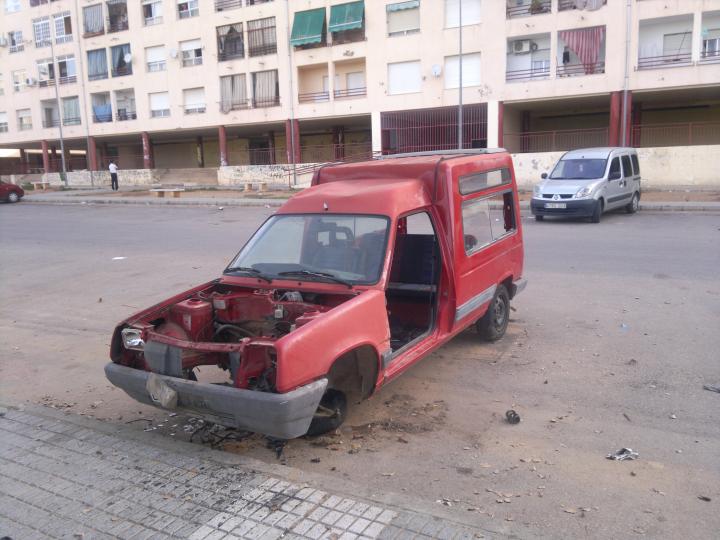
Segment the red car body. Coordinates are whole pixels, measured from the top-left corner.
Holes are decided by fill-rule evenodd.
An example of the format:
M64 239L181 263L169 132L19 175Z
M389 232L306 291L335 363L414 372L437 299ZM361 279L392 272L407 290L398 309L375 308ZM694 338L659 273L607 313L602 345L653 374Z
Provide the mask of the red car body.
M339 396L365 398L469 326L476 325L489 340L500 339L507 325L510 299L523 289L523 243L517 191L511 158L505 151L466 152L412 156L324 167L314 175L312 186L290 199L251 239L236 260L252 255L255 244L273 250L261 240L284 220L305 223L299 257L314 249L315 270L295 269L288 272L267 271L275 266L261 262L234 275L232 264L219 279L192 289L126 319L116 328L111 345L111 363L105 367L109 379L139 401L168 408L178 408L220 424L289 439L306 433L321 409L335 408ZM192 370L199 365L216 365L230 372L230 381L222 385L196 381ZM377 273L363 283L360 268L374 268L379 265ZM387 229L359 231L370 218L374 227L387 221ZM338 274L357 277L353 283L335 282ZM317 272L317 268L336 272L333 277ZM336 225L352 221L353 227Z
M23 189L19 186L1 181L0 182L0 200L3 200L7 202L17 202L23 197L25 193Z

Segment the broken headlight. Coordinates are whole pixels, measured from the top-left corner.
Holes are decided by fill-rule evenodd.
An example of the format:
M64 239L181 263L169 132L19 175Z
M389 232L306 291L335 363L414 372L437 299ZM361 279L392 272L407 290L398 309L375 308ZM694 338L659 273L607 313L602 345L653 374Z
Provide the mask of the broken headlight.
M135 328L124 328L121 332L123 344L126 349L137 350L143 350L144 346L144 342L142 338L142 330Z

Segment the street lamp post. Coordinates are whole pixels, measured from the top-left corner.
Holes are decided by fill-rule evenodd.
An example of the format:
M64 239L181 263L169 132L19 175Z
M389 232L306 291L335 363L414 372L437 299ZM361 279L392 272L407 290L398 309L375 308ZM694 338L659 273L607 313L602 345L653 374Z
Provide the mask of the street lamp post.
M463 149L463 77L462 56L463 52L462 45L462 0L458 0L458 17L459 39L459 53L458 57L459 71L459 89L458 112L458 149Z

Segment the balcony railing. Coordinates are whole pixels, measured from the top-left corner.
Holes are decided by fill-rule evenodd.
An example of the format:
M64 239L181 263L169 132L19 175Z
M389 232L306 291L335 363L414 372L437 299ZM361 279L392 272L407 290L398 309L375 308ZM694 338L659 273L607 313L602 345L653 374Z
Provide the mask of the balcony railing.
M127 30L129 29L129 25L127 20L107 20L107 32L112 33Z
M113 113L109 112L108 113L96 114L98 113L93 113L93 122L96 123L103 123L112 122L113 118L112 119L112 114Z
M566 64L557 66L557 76L562 77L581 76L586 75L601 74L605 73L605 61L601 61L593 64Z
M517 133L505 133L503 140L504 145L511 153L544 152L568 150L582 148L608 146L608 128L593 128L591 129L546 131Z
M551 13L551 0L541 0L539 1L534 1L518 6L507 6L506 12L507 18L521 17L546 13Z
M298 99L299 103L325 102L330 99L328 90L323 92L315 92L299 94Z
M342 89L338 89L334 90L334 99L340 99L356 97L362 97L366 96L367 92L367 87L358 87L356 88Z
M91 81L100 80L108 78L108 74L107 71L103 73L88 74L88 80Z
M690 123L658 124L641 124L632 126L632 145L636 147L690 146L695 145L720 145L720 122L692 122Z
M558 11L564 11L577 9L577 0L558 0ZM608 0L603 0L601 5L606 5Z
M230 47L226 47L224 51L218 53L218 61L225 61L235 59L240 59L244 57L244 47L242 43L238 43L240 44Z
M104 35L105 31L105 29L104 28L97 31L89 31L85 30L83 34L83 38L89 38Z
M58 127L60 124L60 120L61 119L58 118L54 119L43 119L42 124L43 128L49 128Z
M248 48L248 53L250 57L261 56L265 55L274 54L277 52L277 42L271 42L271 43L256 45L250 45ZM248 31L249 35L252 31Z
M38 83L37 83L39 87L46 87L53 86L55 82L53 78L50 79L38 80Z
M10 46L9 49L9 53L15 53L24 51L24 45L22 44L17 44L19 45Z
M130 75L132 75L132 68L129 64L127 66L115 68L112 69L112 76L115 77Z
M700 58L700 62L705 63L715 63L720 62L720 51L706 51L708 52L703 51Z
M240 100L226 100L220 102L220 112L225 113L236 110L242 110L251 108L251 100L247 99Z
M243 4L242 0L215 0L215 10L216 12L235 9L241 8Z
M280 96L275 96L273 97L259 97L253 99L253 107L258 108L263 108L267 107L280 106Z
M640 57L638 60L638 70L672 67L677 67L690 65L692 62L692 53L689 51L682 51L674 54L648 57Z
M63 125L66 126L80 125L81 121L80 117L66 117L68 118L63 118Z
M65 84L71 84L77 82L77 76L75 75L68 75L70 76L59 77L58 81L60 85Z
M536 68L521 70L506 71L506 81L510 82L515 81L523 81L539 79L545 79L550 77L550 66L546 66L541 68Z
M60 36L56 37L56 44L61 44L65 43L70 42L74 39L72 34L66 34L68 35Z
M155 16L153 17L145 17L144 20L144 25L146 26L150 26L158 24L160 24L164 21L162 16Z
M121 108L116 111L116 117L117 121L124 121L133 120L137 119L137 114L135 110Z

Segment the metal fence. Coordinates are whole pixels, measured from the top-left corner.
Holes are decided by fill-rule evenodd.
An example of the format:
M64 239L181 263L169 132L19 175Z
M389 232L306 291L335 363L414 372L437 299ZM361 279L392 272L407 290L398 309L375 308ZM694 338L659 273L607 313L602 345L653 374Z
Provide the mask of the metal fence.
M519 133L505 133L503 141L505 148L512 153L528 153L572 150L573 149L608 145L608 128L593 128L589 129L543 131Z
M720 122L690 122L688 123L658 124L640 124L632 127L632 145L637 147L691 146L696 145L720 145Z

